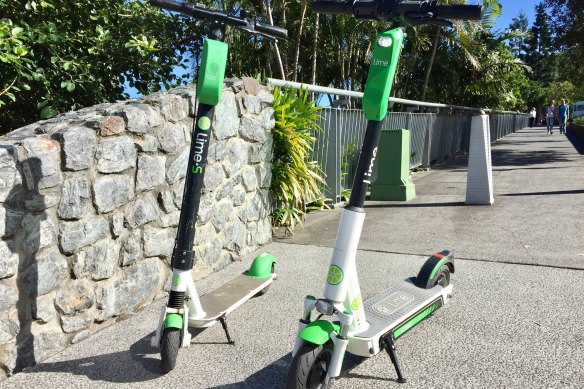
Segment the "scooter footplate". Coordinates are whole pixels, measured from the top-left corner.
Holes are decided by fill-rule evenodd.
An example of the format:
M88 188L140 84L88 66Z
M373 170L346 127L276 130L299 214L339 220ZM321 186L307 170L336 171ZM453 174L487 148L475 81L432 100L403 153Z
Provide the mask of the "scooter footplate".
M195 327L199 326L203 327L236 309L236 308L255 295L262 289L271 283L275 277L275 274L267 278L256 278L249 276L244 273L234 278L225 284L210 292L201 297L200 301L204 311L206 312L206 316L202 319L194 321L189 321L190 326Z
M441 296L443 289L440 285L428 290L417 287L407 280L405 280L383 291L372 298L364 302L364 306L365 314L369 323L368 329L353 336L363 338L372 338L377 337L386 333L401 323L414 313L437 299Z

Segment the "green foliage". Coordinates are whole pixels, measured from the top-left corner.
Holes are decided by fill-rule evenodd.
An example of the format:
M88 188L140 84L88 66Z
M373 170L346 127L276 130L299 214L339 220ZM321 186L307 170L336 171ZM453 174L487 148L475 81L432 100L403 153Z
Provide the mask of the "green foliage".
M576 95L576 87L569 81L560 81L556 82L551 82L547 90L547 94L548 100L552 99L559 103L559 101L564 97L569 103L575 101Z
M186 66L181 58L189 46L175 37L195 33L180 26L187 26L179 16L166 16L159 10L149 6L146 2L131 0L28 0L18 1L0 0L0 102L3 106L0 112L0 130L5 132L30 122L51 117L61 112L101 103L125 98L124 84L135 88L144 94L181 83L182 79L174 74L175 66Z
M584 126L584 117L576 117L578 118L573 118L573 123Z
M302 90L298 91L288 88L281 90L277 88L274 91L274 106L275 126L273 132L273 157L271 190L277 202L277 208L272 215L275 225L288 226L292 232L297 224L302 225L303 215L307 212L309 203L324 198L321 189L325 182L317 162L308 160L309 154L315 141L314 132L322 130L317 123L319 107L309 100L308 90Z

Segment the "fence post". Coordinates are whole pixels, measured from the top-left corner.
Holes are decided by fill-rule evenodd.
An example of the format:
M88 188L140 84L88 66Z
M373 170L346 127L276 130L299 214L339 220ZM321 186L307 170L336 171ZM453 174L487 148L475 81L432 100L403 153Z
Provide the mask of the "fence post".
M328 149L325 172L327 178L327 182L329 186L330 194L333 204L337 204L341 202L341 159L339 156L341 152L341 147L339 137L339 129L343 123L340 123L342 114L340 110L332 110L331 112L334 116L334 122L331 117L330 123L332 128L329 128L328 135Z
M371 184L371 200L396 201L406 201L415 198L415 186L411 180L410 175L410 130L399 129L401 130L382 130L377 155L377 179Z
M489 204L493 204L494 200L493 194L492 171L489 121L489 116L483 114L472 117L469 151L466 196L465 203L470 205Z
M430 169L431 161L431 142L432 136L433 130L432 132L433 127L432 122L432 114L428 112L427 117L427 121L425 134L424 139L424 144L422 160L422 167L427 170Z

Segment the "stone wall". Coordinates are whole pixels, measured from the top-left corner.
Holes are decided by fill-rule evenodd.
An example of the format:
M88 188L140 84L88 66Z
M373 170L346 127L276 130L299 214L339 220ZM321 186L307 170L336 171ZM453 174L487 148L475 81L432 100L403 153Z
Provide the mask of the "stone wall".
M0 286L0 379L36 363L72 343L79 342L101 328L164 295L170 272L170 261L183 193L195 103L195 88L181 88L138 99L87 108L15 130L0 139ZM271 179L272 129L274 124L271 93L251 79L227 81L220 104L216 107L213 138L210 144L195 243L196 263L194 267L195 278L201 278L271 240L269 188Z

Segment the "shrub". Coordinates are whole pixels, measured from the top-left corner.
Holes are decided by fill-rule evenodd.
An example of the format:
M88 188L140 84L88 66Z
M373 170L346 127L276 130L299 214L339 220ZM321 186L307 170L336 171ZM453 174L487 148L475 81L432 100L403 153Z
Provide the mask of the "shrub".
M291 88L278 89L274 89L274 106L275 126L273 132L273 157L271 189L276 201L276 208L272 215L274 226L286 226L287 232L292 233L297 224L301 224L310 202L321 200L324 196L321 189L325 182L322 172L316 161L309 161L309 154L316 139L314 135L315 131L323 131L317 124L319 107L310 100L308 90L295 90Z

